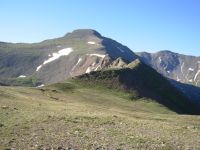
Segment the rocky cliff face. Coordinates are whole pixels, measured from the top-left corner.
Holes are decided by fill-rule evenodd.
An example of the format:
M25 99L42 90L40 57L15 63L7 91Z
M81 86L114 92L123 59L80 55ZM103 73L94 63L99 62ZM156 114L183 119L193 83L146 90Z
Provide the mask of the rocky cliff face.
M169 51L161 51L157 53L145 53L147 52L137 53L140 56L141 60L152 67L160 73L166 77L183 83L190 84L197 86L200 86L200 57L189 56L171 52Z

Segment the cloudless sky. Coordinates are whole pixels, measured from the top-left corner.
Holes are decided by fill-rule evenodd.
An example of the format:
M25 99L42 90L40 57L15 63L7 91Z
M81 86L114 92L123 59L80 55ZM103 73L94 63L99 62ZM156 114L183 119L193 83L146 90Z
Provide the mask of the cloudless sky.
M111 38L126 45L134 51L142 51L153 52L161 50L169 50L185 54L200 56L200 0L0 0L0 41L9 42L27 42L31 43L35 42L39 42L43 40L62 36L76 29L87 28L95 29L103 35Z

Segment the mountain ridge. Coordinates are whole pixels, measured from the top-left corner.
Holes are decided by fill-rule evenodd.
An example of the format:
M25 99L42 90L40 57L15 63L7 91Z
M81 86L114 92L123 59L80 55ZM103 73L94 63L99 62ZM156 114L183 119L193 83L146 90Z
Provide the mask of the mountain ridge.
M172 79L179 81L183 83L191 84L197 86L199 86L200 77L198 73L198 72L200 69L200 64L199 66L200 61L200 57L198 56L185 55L183 54L175 53L171 51L161 51L154 53L142 52L138 52L137 55L140 56L141 60L155 69L160 73L166 77Z
M178 80L185 84L191 84L197 86L200 84L200 77L198 74L198 66L196 65L200 58L198 57L183 55L166 50L153 54L145 52L146 53L135 53L126 46L111 39L103 36L95 30L87 29L78 29L59 38L52 39L41 41L43 42L29 44L19 43L15 44L5 43L0 44L0 83L7 85L40 86L60 82L72 77L77 76L94 71L100 70L104 68L111 67L117 68L125 66L125 64L130 63L138 58L143 62L148 65L167 78L178 81ZM199 101L200 95L200 90L194 87L196 92L191 92L190 88L172 81L178 89L194 100L194 102ZM189 82L185 77L190 77L194 79L195 82ZM192 63L194 67L188 66ZM183 62L184 66L182 68Z
M25 76L29 77L31 76L35 76L40 80L38 81L47 84L54 83L65 79L71 76L83 74L88 70L95 70L98 66L98 70L104 66L101 66L104 57L107 57L108 61L120 57L130 61L134 60L137 56L127 47L113 40L104 37L100 35L97 31L93 30L76 30L71 33L69 33L63 37L54 39L46 40L42 42L34 44L7 44L7 47L0 47L0 57L1 55L0 64L0 78L4 77L13 78L17 78L20 76ZM74 66L78 67L77 63L80 58L85 63L81 62L81 69L74 69ZM71 52L68 53L66 49L71 49ZM60 72L60 77L59 75L55 72ZM60 51L64 49L66 51ZM56 66L59 64L59 67ZM48 76L44 75L48 74ZM95 64L92 63L95 62Z
M185 97L183 93L178 90L165 78L150 67L141 62L138 58L136 60L130 63L126 64L126 66L118 67L117 68L109 67L105 69L93 72L89 74L84 74L76 77L75 79L80 79L78 80L84 81L84 84L95 85L95 86L99 84L109 88L112 88L124 91L130 93L134 93L133 97L138 99L143 98L148 98L154 100L159 103L163 105L176 112L181 113L185 112L188 113L193 113L193 111L200 114L199 109L195 104L191 103L189 99Z
M149 53L145 52L137 53L140 58L142 61L156 70L161 74L167 78L181 91L191 99L195 102L200 103L200 88L199 90L200 82L200 57L185 55L168 51L160 51L156 53Z

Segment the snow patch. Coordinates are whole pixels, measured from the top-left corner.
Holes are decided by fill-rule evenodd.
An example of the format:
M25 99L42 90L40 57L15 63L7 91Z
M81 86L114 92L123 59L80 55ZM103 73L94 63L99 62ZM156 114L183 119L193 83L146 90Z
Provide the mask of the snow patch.
M103 58L107 55L97 54L86 54L90 56L95 56Z
M82 60L82 58L79 58L77 64L74 66L77 66Z
M43 64L39 65L36 70L37 71L39 71L41 68L42 67L46 64L51 62L61 57L62 56L66 56L70 54L73 50L72 48L64 48L66 49L62 49L57 52L53 53L50 58L44 61Z
M93 45L95 45L97 43L93 41L88 41L88 44Z
M25 78L27 76L23 75L21 75L17 78Z
M195 81L197 77L200 73L200 71L199 69L195 75L194 80Z
M91 67L88 67L86 71L86 73L90 73L91 71Z
M159 62L163 61L162 60L160 56L159 58Z
M167 66L165 66L164 69L165 71L167 68Z
M181 72L183 75L183 73L184 61L181 66Z
M59 45L58 44L57 48L61 48L63 46Z
M170 71L167 71L167 73L170 73Z
M42 65L39 65L36 69L36 71L39 71L42 67Z
M99 66L98 65L94 71L97 71L99 67L100 68L101 66L100 64Z
M182 80L177 76L177 80L178 82Z
M187 81L192 82L194 81L191 79Z
M190 71L194 71L194 69L192 68L187 69Z
M72 69L72 72L82 60L82 58L79 58L77 63L76 64Z
M42 84L38 86L37 87L37 88L44 87L46 85Z

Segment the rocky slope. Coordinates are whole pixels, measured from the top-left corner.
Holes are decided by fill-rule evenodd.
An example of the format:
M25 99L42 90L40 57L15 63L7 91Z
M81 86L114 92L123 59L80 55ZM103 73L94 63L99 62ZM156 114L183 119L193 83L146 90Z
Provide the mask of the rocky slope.
M137 53L142 61L156 70L164 76L170 79L171 83L173 83L173 84L193 101L200 104L200 87L199 89L200 83L200 57L191 56L174 53L170 51L159 51L161 52L153 53L149 53L145 52Z
M128 61L133 61L137 57L130 49L123 45L111 39L102 36L97 32L93 30L87 29L80 29L67 34L63 37L55 39L47 40L40 43L27 44L21 43L16 44L10 43L0 43L0 80L5 82L9 84L14 82L14 80L17 85L18 80L24 80L21 78L34 78L38 80L34 85L43 84L48 84L57 82L62 81L72 76L76 76L84 73L88 73L91 71L98 70L110 63L114 59L121 57Z
M156 70L163 75L168 78L173 79L179 82L190 84L197 86L200 86L200 57L191 56L174 53L170 51L159 51L161 52L153 53L145 53L147 52L136 53L140 56L141 60L152 67Z

